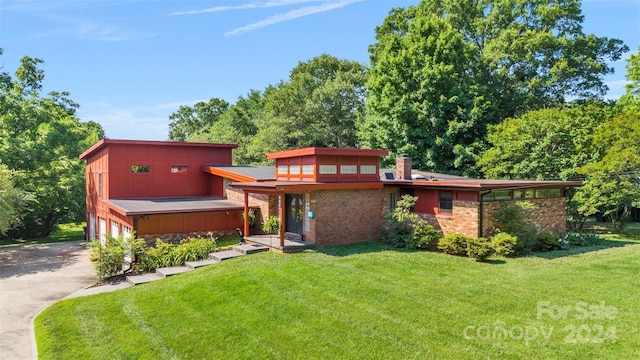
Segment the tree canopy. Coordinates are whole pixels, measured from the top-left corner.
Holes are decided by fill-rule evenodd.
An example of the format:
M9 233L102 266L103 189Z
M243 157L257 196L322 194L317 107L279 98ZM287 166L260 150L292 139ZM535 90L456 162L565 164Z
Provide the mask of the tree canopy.
M371 62L367 84L368 93L367 114L358 129L364 146L389 149L391 159L400 153L407 153L418 167L436 171L468 174L475 172L475 155L483 149L487 126L532 110L562 105L567 97L587 99L601 97L607 90L602 77L614 71L606 62L618 59L627 48L621 41L584 34L581 25L583 20L579 1L515 0L443 0L423 0L419 5L392 10L382 25L376 28L376 43L369 48Z
M169 132L169 141L183 141L207 131L214 124L219 120L220 116L229 109L229 104L224 100L216 98L212 98L207 102L198 102L193 107L184 105L179 107L178 111L170 115Z
M65 92L52 92L45 96L41 94L44 72L37 67L43 60L29 57L23 57L13 79L7 72L0 75L0 159L12 173L12 186L25 194L31 194L34 199L27 208L16 207L15 211L22 212L19 223L13 223L8 235L15 237L30 237L37 236L46 237L60 221L83 221L85 200L84 164L78 157L81 152L97 141L104 132L99 124L92 122L82 124L75 114L78 105L69 99L69 94Z

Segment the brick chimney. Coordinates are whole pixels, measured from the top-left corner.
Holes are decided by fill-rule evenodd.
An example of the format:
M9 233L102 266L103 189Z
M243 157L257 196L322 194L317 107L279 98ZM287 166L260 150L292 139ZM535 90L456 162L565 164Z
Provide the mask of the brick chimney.
M412 164L412 159L405 154L401 154L396 160L396 180L411 180Z

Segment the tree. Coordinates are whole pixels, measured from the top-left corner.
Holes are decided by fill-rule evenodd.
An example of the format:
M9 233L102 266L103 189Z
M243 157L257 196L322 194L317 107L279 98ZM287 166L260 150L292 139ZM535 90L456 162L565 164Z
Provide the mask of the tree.
M629 108L630 111L640 112L640 45L636 54L631 54L627 62L626 67L627 72L626 77L628 83L626 86L626 92L620 99L620 104Z
M85 188L84 173L84 163L77 157L105 133L97 123L81 123L75 114L78 105L69 99L69 94L65 92L52 92L43 97L41 91L44 72L37 67L44 61L34 58L24 57L15 73L15 79L5 73L0 82L0 158L7 167L14 172L12 179L14 187L35 197L22 219L8 234L13 237L47 237L60 221L84 221Z
M23 214L29 201L32 200L32 196L14 187L12 180L15 176L15 172L8 169L4 164L0 163L0 238L9 230L13 229L16 225L20 224Z
M587 176L587 180L584 186L579 188L576 195L582 200L578 210L585 215L591 215L600 211L610 218L616 231L622 231L627 223L632 207L640 207L640 114L629 111L614 118L604 123L598 128L594 137L594 150L605 155L598 161L581 167L579 171Z
M249 150L253 154L261 154L262 160L266 152L313 146L344 147L353 147L357 145L355 126L356 119L364 107L364 99L365 68L362 64L347 60L343 60L324 54L308 61L299 63L291 72L289 82L282 82L265 92L264 107L264 114L257 123L258 128Z
M181 105L176 112L170 115L169 132L168 139L171 141L185 141L189 138L197 135L208 130L213 124L217 122L221 115L228 110L229 104L224 100L216 98L212 98L207 102L198 102L193 107Z
M489 147L478 159L478 166L488 179L526 179L545 180L556 179L565 180L576 178L578 168L598 160L598 153L589 150L597 127L620 111L613 105L615 104L593 101L583 104L575 104L561 108L551 108L528 112L517 118L510 118L497 125L489 125L487 139Z
M407 153L418 167L442 172L475 173L475 155L485 148L484 138L487 126L532 110L563 104L566 97L597 98L607 91L602 77L614 71L606 62L618 59L627 48L621 41L583 34L581 25L583 18L578 1L518 0L489 1L485 0L423 0L418 6L393 9L382 25L376 28L376 43L369 48L371 63L367 81L368 97L366 117L359 124L359 133L363 146L389 149L389 160L401 153Z

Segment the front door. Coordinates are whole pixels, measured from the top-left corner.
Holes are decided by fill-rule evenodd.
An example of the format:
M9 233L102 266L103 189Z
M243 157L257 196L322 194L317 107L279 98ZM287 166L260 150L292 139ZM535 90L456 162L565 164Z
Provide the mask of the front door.
M293 233L302 234L303 232L304 205L303 200L303 194L285 194L285 201L286 205L285 209L286 221L285 231Z

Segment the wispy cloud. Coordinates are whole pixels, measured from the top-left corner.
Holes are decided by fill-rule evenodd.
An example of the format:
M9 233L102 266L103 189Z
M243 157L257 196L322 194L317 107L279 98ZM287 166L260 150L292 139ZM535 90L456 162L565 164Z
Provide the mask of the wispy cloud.
M156 36L154 34L140 31L133 29L129 29L115 25L107 24L93 21L81 20L66 20L67 25L60 28L34 34L34 37L41 37L63 36L83 40L110 41L116 42L119 41L136 41Z
M279 7L284 6L297 5L303 3L316 2L320 2L323 0L275 0L277 1L258 2L239 5L219 6L198 10L175 12L169 15L193 15L198 14L220 12L224 11L241 10L262 8Z
M228 36L234 35L259 29L278 23L314 14L341 8L350 4L361 1L362 0L342 0L344 1L327 2L317 6L310 6L304 7L284 13L275 15L265 19L230 31L224 34Z
M109 103L101 102L84 103L78 112L78 116L84 121L94 121L102 125L105 131L107 137L115 139L165 140L168 138L168 132L169 116L176 111L182 105L192 106L202 100L194 100L153 105L151 106L121 107Z
M307 3L320 3L319 5L302 7L283 13L277 14L251 24L234 29L225 33L226 37L263 28L282 22L314 14L337 9L362 0L337 0L333 1L321 0L273 0L271 1L246 3L239 5L219 6L198 10L184 11L171 13L170 15L191 15L220 12L226 11L243 10L301 5Z

